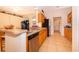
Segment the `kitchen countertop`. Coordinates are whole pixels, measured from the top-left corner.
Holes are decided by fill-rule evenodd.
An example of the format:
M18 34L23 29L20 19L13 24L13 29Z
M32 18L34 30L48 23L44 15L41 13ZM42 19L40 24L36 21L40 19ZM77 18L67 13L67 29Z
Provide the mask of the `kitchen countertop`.
M71 29L73 28L64 27L64 28Z
M39 30L33 30L28 32L28 36L29 36L35 33L41 31Z
M32 29L28 31L29 30L21 29L0 29L0 31L4 32L10 35L11 36L17 36L21 34L26 32L27 34L27 36L29 36L35 33L40 31L41 30L46 28L41 28L39 29Z
M46 28L42 28L38 29L32 30L33 29L29 30L28 35L29 36L35 33L40 31L41 30Z
M17 36L25 32L27 32L27 30L17 29L0 29L0 31L7 33L13 36Z

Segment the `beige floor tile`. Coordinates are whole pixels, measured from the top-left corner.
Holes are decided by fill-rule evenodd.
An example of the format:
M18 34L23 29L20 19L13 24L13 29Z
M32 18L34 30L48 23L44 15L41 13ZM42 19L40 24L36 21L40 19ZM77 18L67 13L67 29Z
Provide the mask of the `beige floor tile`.
M72 50L72 45L70 41L64 37L59 34L61 33L55 32L54 35L51 36L46 39L42 45L39 50L39 52L71 52Z

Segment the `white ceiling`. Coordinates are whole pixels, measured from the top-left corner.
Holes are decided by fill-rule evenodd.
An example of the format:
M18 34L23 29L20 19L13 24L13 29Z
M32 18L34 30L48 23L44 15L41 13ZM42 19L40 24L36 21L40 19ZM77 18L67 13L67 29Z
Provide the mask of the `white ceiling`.
M72 7L70 6L39 6L38 8L40 9L44 9L55 10L66 9Z
M69 8L65 6L0 6L0 11L4 11L8 13L12 13L17 15L26 16L28 14L36 13L35 12L35 10L38 9L42 9L42 8L46 9L55 10L65 8Z
M11 13L23 16L27 16L25 15L33 13L35 12L35 8L37 7L34 6L0 6L0 11L4 11L8 13Z

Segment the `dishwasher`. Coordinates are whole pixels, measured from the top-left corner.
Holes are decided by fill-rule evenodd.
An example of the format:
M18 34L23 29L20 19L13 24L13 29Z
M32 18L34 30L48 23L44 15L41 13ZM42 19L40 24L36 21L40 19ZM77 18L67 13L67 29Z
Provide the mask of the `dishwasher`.
M33 34L29 36L28 35L29 45L29 52L37 52L39 49L39 39L38 35L39 37L39 32L37 32Z

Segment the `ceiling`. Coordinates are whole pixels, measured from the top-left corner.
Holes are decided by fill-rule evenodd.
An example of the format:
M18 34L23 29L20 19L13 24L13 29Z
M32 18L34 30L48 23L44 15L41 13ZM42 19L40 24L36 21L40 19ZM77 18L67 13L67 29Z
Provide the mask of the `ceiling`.
M43 9L44 13L44 14L46 17L47 18L51 19L53 17L58 17L62 15L64 13L66 13L70 11L71 9L72 11L72 7L70 6L41 6L43 7L39 7L39 9Z
M34 6L0 6L0 11L4 11L8 13L11 13L23 16L26 16L28 14L35 13L35 11L36 7Z
M41 9L45 9L54 10L58 10L70 8L72 6L40 6L37 8Z
M25 16L29 14L36 13L34 12L38 9L43 9L41 8L53 10L65 8L69 8L65 6L0 6L0 11L4 11L8 13L17 14L15 15Z

